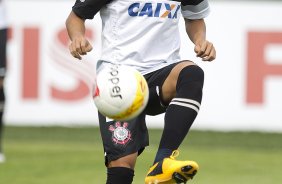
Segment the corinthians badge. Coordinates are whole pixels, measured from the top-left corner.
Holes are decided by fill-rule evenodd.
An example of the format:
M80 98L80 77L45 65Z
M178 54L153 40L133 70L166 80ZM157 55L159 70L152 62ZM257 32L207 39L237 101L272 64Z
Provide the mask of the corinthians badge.
M127 129L128 125L127 121L126 123L125 121L121 126L121 122L117 121L119 122L115 122L115 125L110 125L108 130L112 132L112 141L116 144L122 145L126 145L131 139L131 133L129 129Z

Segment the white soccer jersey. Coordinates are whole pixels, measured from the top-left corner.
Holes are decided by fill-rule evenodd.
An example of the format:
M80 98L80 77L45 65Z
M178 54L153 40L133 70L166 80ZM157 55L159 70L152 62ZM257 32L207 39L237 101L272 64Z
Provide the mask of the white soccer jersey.
M3 29L8 27L8 23L6 15L6 9L4 0L0 0L0 29Z
M161 68L172 63L180 61L179 51L180 49L180 36L178 28L179 18L182 16L189 19L200 19L206 17L209 12L209 5L207 0L181 0L177 1L163 0L114 0L101 8L100 13L102 21L102 53L101 60L107 62L102 62L102 65L108 62L129 65L134 67L143 74L146 74ZM85 16L77 12L74 5L73 11L82 17Z

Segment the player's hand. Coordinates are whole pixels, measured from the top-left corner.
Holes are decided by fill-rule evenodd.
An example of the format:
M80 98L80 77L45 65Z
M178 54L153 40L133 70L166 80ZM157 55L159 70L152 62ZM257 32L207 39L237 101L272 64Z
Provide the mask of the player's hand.
M194 50L196 54L196 56L202 58L202 61L213 61L216 57L216 51L212 43L208 41L203 41L203 42L196 44L195 45Z
M74 38L73 39L70 45L69 46L69 50L72 56L80 60L82 59L81 55L85 55L92 50L92 46L88 40L84 37L83 36L79 36Z

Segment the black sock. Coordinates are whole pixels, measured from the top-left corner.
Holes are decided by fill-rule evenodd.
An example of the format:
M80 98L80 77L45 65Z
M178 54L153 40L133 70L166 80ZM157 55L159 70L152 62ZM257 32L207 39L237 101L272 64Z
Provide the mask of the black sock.
M107 169L107 180L106 184L131 184L133 180L134 174L134 170L130 169L131 168L121 167L112 167Z
M159 149L156 155L154 162L154 164L164 159L165 158L169 157L172 153L174 151L171 149L162 148L160 149Z
M176 95L169 105L166 111L165 118L165 123L164 128L159 147L155 161L156 160L161 160L169 155L163 153L165 149L171 151L178 149L178 148L188 133L190 128L194 121L197 115L199 110L202 97L202 91L204 78L204 74L202 69L198 66L193 66L186 67L180 72L179 77L177 83Z

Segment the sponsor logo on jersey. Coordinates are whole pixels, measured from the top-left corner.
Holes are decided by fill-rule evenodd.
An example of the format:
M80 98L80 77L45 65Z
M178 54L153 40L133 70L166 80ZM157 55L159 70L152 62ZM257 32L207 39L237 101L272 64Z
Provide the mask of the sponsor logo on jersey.
M152 17L156 17L173 19L177 19L177 16L180 8L180 4L159 3L158 3L134 3L130 5L128 9L128 14L133 17L137 17L137 16L141 17L143 16Z

